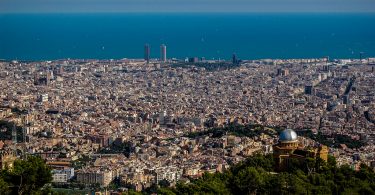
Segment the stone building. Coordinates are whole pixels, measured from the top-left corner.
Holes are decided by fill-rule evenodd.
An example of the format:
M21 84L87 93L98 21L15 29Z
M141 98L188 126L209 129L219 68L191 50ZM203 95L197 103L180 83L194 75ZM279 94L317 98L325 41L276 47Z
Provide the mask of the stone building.
M13 166L14 161L17 159L17 158L12 150L8 149L4 149L0 150L0 165L1 169L10 168L10 170Z
M299 143L297 133L291 129L287 129L282 131L279 137L279 142L273 146L273 154L275 161L276 165L276 169L280 171L286 170L290 165L291 160L296 159L303 162L306 158L320 158L325 161L327 161L328 155L328 147L323 145L318 146L313 148L306 148Z
M111 170L94 168L90 168L92 169L88 169L80 170L76 172L77 180L79 183L88 184L99 184L99 185L104 187L108 186L113 179L112 172Z

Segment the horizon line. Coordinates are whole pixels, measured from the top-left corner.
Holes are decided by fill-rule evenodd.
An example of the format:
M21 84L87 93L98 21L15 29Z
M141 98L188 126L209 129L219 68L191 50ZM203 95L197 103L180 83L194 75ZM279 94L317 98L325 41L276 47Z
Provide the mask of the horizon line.
M65 58L45 59L21 59L15 58L17 59L12 59L0 58L0 61L5 62L17 61L32 62L55 61L64 60L100 60L98 61L105 60L143 60L145 59L141 57L137 58L129 58L125 57L121 58L73 58L67 57ZM264 60L302 60L315 59L319 59L327 57L328 56L323 56L319 57L301 58L264 58L244 59L240 59L245 61ZM206 59L206 61L213 61L211 60L218 61L231 61L231 58L224 58L216 57L218 58ZM360 60L360 58L331 58L334 60ZM174 60L173 59L179 60L183 60L190 57L182 58L172 57L166 59L170 60ZM364 59L371 59L375 58L375 55L370 57L362 58ZM150 58L156 60L160 58Z
M222 10L218 11L192 11L194 10L186 11L179 11L175 10L163 11L125 11L93 11L87 10L85 11L0 11L0 14L182 14L186 13L205 14L263 14L261 13L268 14L375 14L375 10L373 11L350 11L346 10L342 11L337 10L331 11L326 10L320 11L297 11L299 10L293 11L226 11Z

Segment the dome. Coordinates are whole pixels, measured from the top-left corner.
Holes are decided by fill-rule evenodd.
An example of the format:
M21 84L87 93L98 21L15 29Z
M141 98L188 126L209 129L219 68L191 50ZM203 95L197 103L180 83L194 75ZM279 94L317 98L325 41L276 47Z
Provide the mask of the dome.
M285 142L296 141L297 139L297 135L295 131L291 129L287 129L283 130L280 134L279 139L280 142Z

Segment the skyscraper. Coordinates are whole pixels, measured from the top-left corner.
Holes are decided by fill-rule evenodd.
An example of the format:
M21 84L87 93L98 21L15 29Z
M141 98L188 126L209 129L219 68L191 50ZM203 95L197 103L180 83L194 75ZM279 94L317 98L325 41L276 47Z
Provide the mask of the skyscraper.
M233 64L237 64L238 62L237 56L236 53L233 53L232 58L232 62Z
M149 44L145 44L144 49L144 60L148 61L146 62L149 63L150 59L150 45Z
M164 44L163 43L160 47L160 53L161 51L160 55L161 55L160 57L160 61L165 62L166 62L167 57L165 56L167 56L166 51L167 53L166 49L166 45Z
M47 86L50 85L51 80L53 76L53 72L49 70L47 70L46 75L46 84Z
M308 84L310 85L306 85L305 88L305 94L310 95L314 95L314 88L312 84Z

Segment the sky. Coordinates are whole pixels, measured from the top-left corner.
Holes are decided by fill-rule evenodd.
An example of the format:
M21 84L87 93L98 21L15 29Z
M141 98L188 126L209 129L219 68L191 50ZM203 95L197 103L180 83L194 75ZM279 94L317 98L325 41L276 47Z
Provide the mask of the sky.
M0 13L35 13L44 12L55 13L76 12L80 13L91 12L179 12L375 12L375 0L0 0Z

